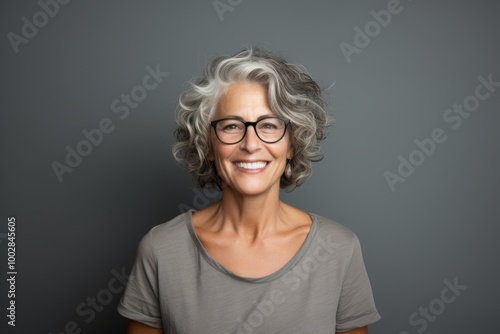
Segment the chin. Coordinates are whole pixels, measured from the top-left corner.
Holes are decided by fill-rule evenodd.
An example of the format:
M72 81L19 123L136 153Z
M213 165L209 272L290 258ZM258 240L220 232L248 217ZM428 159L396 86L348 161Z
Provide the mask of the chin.
M242 195L250 196L254 196L266 193L272 190L276 185L262 184L258 182L250 182L246 183L239 183L229 186L233 191ZM280 184L277 184L278 188Z

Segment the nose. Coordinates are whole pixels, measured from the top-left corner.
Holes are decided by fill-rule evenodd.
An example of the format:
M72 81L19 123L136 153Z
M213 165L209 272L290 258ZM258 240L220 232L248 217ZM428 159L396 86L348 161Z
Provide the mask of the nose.
M254 126L248 125L247 126L247 130L245 136L241 142L241 148L248 151L249 152L253 152L259 149L261 144L261 142L256 133Z

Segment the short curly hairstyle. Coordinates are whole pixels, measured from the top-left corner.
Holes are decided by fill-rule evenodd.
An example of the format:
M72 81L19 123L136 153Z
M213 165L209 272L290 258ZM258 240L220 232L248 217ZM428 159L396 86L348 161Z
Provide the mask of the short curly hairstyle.
M280 180L280 187L291 190L303 183L312 172L312 163L321 160L323 156L320 151L319 142L326 138L328 126L333 125L333 119L326 111L326 103L323 97L323 91L302 66L289 63L281 56L259 48L251 47L232 55L217 56L210 61L203 70L201 75L190 82L188 88L181 94L174 118L178 126L175 132L177 140L172 149L175 159L186 166L187 170L196 176L199 187L214 187L221 190L221 180L213 163L207 157L210 150L210 122L217 109L219 101L232 83L244 81L262 84L268 91L268 98L272 112L291 121L289 128L294 155L289 162L292 172L290 178L283 174Z

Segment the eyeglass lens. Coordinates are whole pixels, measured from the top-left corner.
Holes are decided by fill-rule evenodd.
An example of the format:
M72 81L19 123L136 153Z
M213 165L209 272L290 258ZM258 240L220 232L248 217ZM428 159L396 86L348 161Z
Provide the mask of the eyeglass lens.
M266 118L258 121L255 125L257 135L263 142L275 142L281 139L286 128L286 124L282 119L276 118ZM217 123L216 129L218 137L222 142L229 143L235 143L243 139L246 132L247 127L244 122L236 119L226 119L228 120L223 120Z

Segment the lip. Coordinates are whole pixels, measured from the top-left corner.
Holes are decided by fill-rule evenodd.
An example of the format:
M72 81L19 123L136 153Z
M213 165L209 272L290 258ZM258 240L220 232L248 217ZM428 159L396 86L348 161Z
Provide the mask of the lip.
M263 160L235 160L237 161L233 161L233 164L238 171L241 171L247 173L258 173L264 170L270 163L269 161ZM238 163L250 164L255 163L264 163L266 164L262 167L258 168L247 168L240 166L238 166Z

